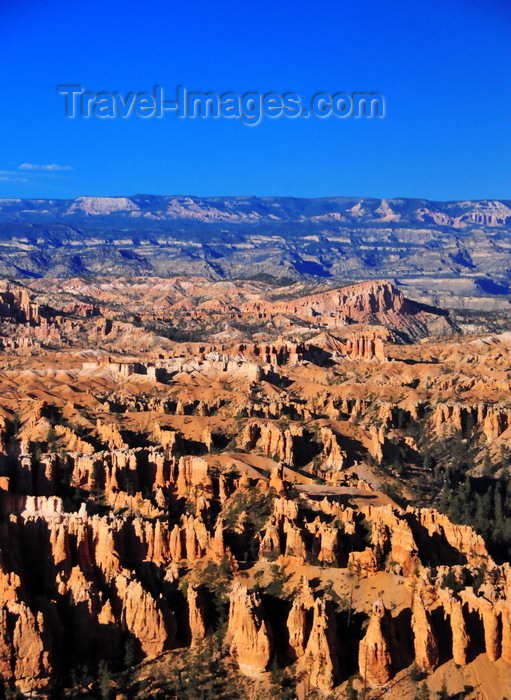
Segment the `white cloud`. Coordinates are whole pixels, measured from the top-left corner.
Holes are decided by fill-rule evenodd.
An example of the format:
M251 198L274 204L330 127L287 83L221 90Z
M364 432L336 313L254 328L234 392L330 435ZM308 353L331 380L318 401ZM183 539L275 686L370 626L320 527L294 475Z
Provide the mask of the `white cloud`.
M68 171L73 169L73 167L68 165L50 164L42 164L24 163L19 166L18 170L41 171Z
M0 182L24 183L28 182L27 178L22 176L22 174L17 171L4 170L0 170Z
M50 180L55 182L59 177L59 173L69 172L74 169L72 166L55 164L41 164L23 163L14 170L10 169L0 169L0 183L24 184L31 183L29 184L39 183ZM67 176L61 175L61 178Z

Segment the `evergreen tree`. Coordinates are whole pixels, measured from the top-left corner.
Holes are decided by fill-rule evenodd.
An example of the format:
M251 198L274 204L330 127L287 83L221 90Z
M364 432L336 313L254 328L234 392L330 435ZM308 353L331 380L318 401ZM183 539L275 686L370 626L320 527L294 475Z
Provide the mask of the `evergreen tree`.
M410 680L415 683L419 681L420 680L422 675L420 670L416 663L414 662L410 670Z
M450 697L448 692L446 682L444 678L441 689L437 694L439 700L449 700Z
M136 648L134 639L130 635L127 639L124 646L124 657L123 661L124 669L128 670L134 665L136 657Z
M102 659L99 664L98 669L98 673L99 687L100 693L102 700L108 700L111 695L111 686L112 678L106 660Z
M346 695L345 694L346 700L358 700L359 694L357 690L353 688L353 678L349 678L345 691Z
M430 700L431 696L427 685L425 681L421 684L418 696L419 700Z

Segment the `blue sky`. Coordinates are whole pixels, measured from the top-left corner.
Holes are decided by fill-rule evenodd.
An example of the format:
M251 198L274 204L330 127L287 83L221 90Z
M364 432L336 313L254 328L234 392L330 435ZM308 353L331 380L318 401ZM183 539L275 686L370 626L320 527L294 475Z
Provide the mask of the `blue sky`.
M156 0L134 1L2 0L0 7L0 197L73 197L81 195L128 195L137 193L211 195L245 195L419 197L442 199L510 198L509 146L510 7L504 0L405 0L296 3L274 0L255 3ZM87 90L125 93L151 90L157 84L172 94L180 83L191 91L299 93L304 100L318 92L376 91L386 97L385 119L265 119L255 128L230 119L179 119L170 113L162 119L67 119L58 84L81 84Z

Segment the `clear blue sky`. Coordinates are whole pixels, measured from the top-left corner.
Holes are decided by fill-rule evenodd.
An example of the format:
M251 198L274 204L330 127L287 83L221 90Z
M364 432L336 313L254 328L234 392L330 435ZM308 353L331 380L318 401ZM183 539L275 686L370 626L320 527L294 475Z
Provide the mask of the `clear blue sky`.
M1 0L0 9L0 197L73 197L81 195L161 194L330 196L421 197L432 199L510 198L510 6L506 0L338 0L310 3L278 0L251 2L148 0L87 0ZM143 91L159 83L172 93L179 83L191 90L220 92L298 92L304 99L317 92L378 91L386 97L387 114L383 120L265 118L256 128L229 119L181 120L171 114L160 119L67 120L57 84L81 84L89 91ZM42 169L55 163L64 169Z

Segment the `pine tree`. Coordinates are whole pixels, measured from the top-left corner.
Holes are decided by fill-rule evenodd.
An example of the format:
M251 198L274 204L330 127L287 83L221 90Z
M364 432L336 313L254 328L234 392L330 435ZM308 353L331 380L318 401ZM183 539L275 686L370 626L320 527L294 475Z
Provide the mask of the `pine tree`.
M421 678L421 672L416 662L414 662L410 670L410 672L409 676L411 681L415 683L419 681Z
M128 637L125 643L124 650L124 657L123 662L125 670L129 670L135 663L136 651L135 643L133 637Z
M346 700L358 700L359 695L357 690L353 688L353 678L350 678L348 681L345 692L346 694Z
M426 682L423 682L420 687L418 696L419 700L430 700L431 696L427 685Z
M98 672L99 688L102 700L109 700L111 693L111 684L112 678L107 663L104 659L100 661L98 668Z
M438 696L438 700L449 700L450 697L448 692L446 682L444 678L441 689L437 694Z

